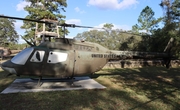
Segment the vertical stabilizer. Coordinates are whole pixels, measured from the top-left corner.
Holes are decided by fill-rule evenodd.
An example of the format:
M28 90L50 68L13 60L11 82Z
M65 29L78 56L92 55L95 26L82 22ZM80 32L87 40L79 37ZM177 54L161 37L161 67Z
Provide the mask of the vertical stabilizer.
M164 48L164 52L168 53L168 55L169 57L164 59L164 63L166 67L166 68L170 68L171 64L171 50L174 42L174 38L171 38L168 43L165 49Z
M171 38L168 43L164 50L164 52L168 52L168 54L171 50L173 45L174 39L175 38Z

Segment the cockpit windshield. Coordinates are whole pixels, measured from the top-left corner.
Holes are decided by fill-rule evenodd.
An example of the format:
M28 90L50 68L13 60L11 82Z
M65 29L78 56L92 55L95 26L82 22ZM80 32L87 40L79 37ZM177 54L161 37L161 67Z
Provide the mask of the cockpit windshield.
M24 65L33 51L34 50L31 46L30 48L27 48L22 51L10 60L12 61L12 62L16 64L23 65Z

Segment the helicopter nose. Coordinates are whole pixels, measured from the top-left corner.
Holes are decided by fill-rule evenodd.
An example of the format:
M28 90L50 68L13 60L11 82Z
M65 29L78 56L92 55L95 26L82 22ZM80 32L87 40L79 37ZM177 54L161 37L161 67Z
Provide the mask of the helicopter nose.
M8 72L12 74L17 74L16 70L13 68L13 64L14 65L11 61L12 60L9 60L7 61L3 63L2 63L1 67L3 70Z

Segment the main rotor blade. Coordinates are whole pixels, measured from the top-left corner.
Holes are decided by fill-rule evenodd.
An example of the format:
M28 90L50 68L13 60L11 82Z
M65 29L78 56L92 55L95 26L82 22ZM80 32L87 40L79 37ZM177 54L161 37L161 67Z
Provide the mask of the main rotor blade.
M94 28L96 27L84 26L75 25L76 27L83 28Z
M91 28L96 29L100 29L107 30L104 28L93 27L87 26L83 26L75 25L75 27L84 28Z
M83 28L90 28L99 29L103 29L105 28L100 28L87 26L82 26L73 24L69 24L63 23L64 24L59 24L59 26L65 27L69 27L76 28L74 27Z
M40 20L26 19L27 18L14 17L8 16L0 15L0 18L5 18L12 19L21 20L35 22L42 23L51 24L55 24L53 22ZM68 24L64 23L62 24L57 24L60 26L65 27L69 27L76 28L74 27L83 28L88 28L101 29L105 29L103 28L99 28L87 26L81 26L73 24Z
M15 17L8 16L0 15L0 18L6 18L20 20L28 21L41 23L54 24L50 22L45 21L47 22L44 21L36 20L35 20L23 18Z

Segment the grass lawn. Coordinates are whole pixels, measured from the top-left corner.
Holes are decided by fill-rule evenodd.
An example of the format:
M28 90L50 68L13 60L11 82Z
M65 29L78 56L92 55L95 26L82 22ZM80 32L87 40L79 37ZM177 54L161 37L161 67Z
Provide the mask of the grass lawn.
M126 110L176 110L180 109L180 68L175 68L167 69L163 67L146 67L142 68L127 69L129 68L121 69L104 69L94 74L92 78L108 88L101 90L86 90L64 91L48 92L26 93L1 94L0 95L0 109L3 110L36 110L40 109L47 110L82 110L80 109L87 110ZM0 69L0 92L6 88L17 76L12 76L6 77L7 73Z

